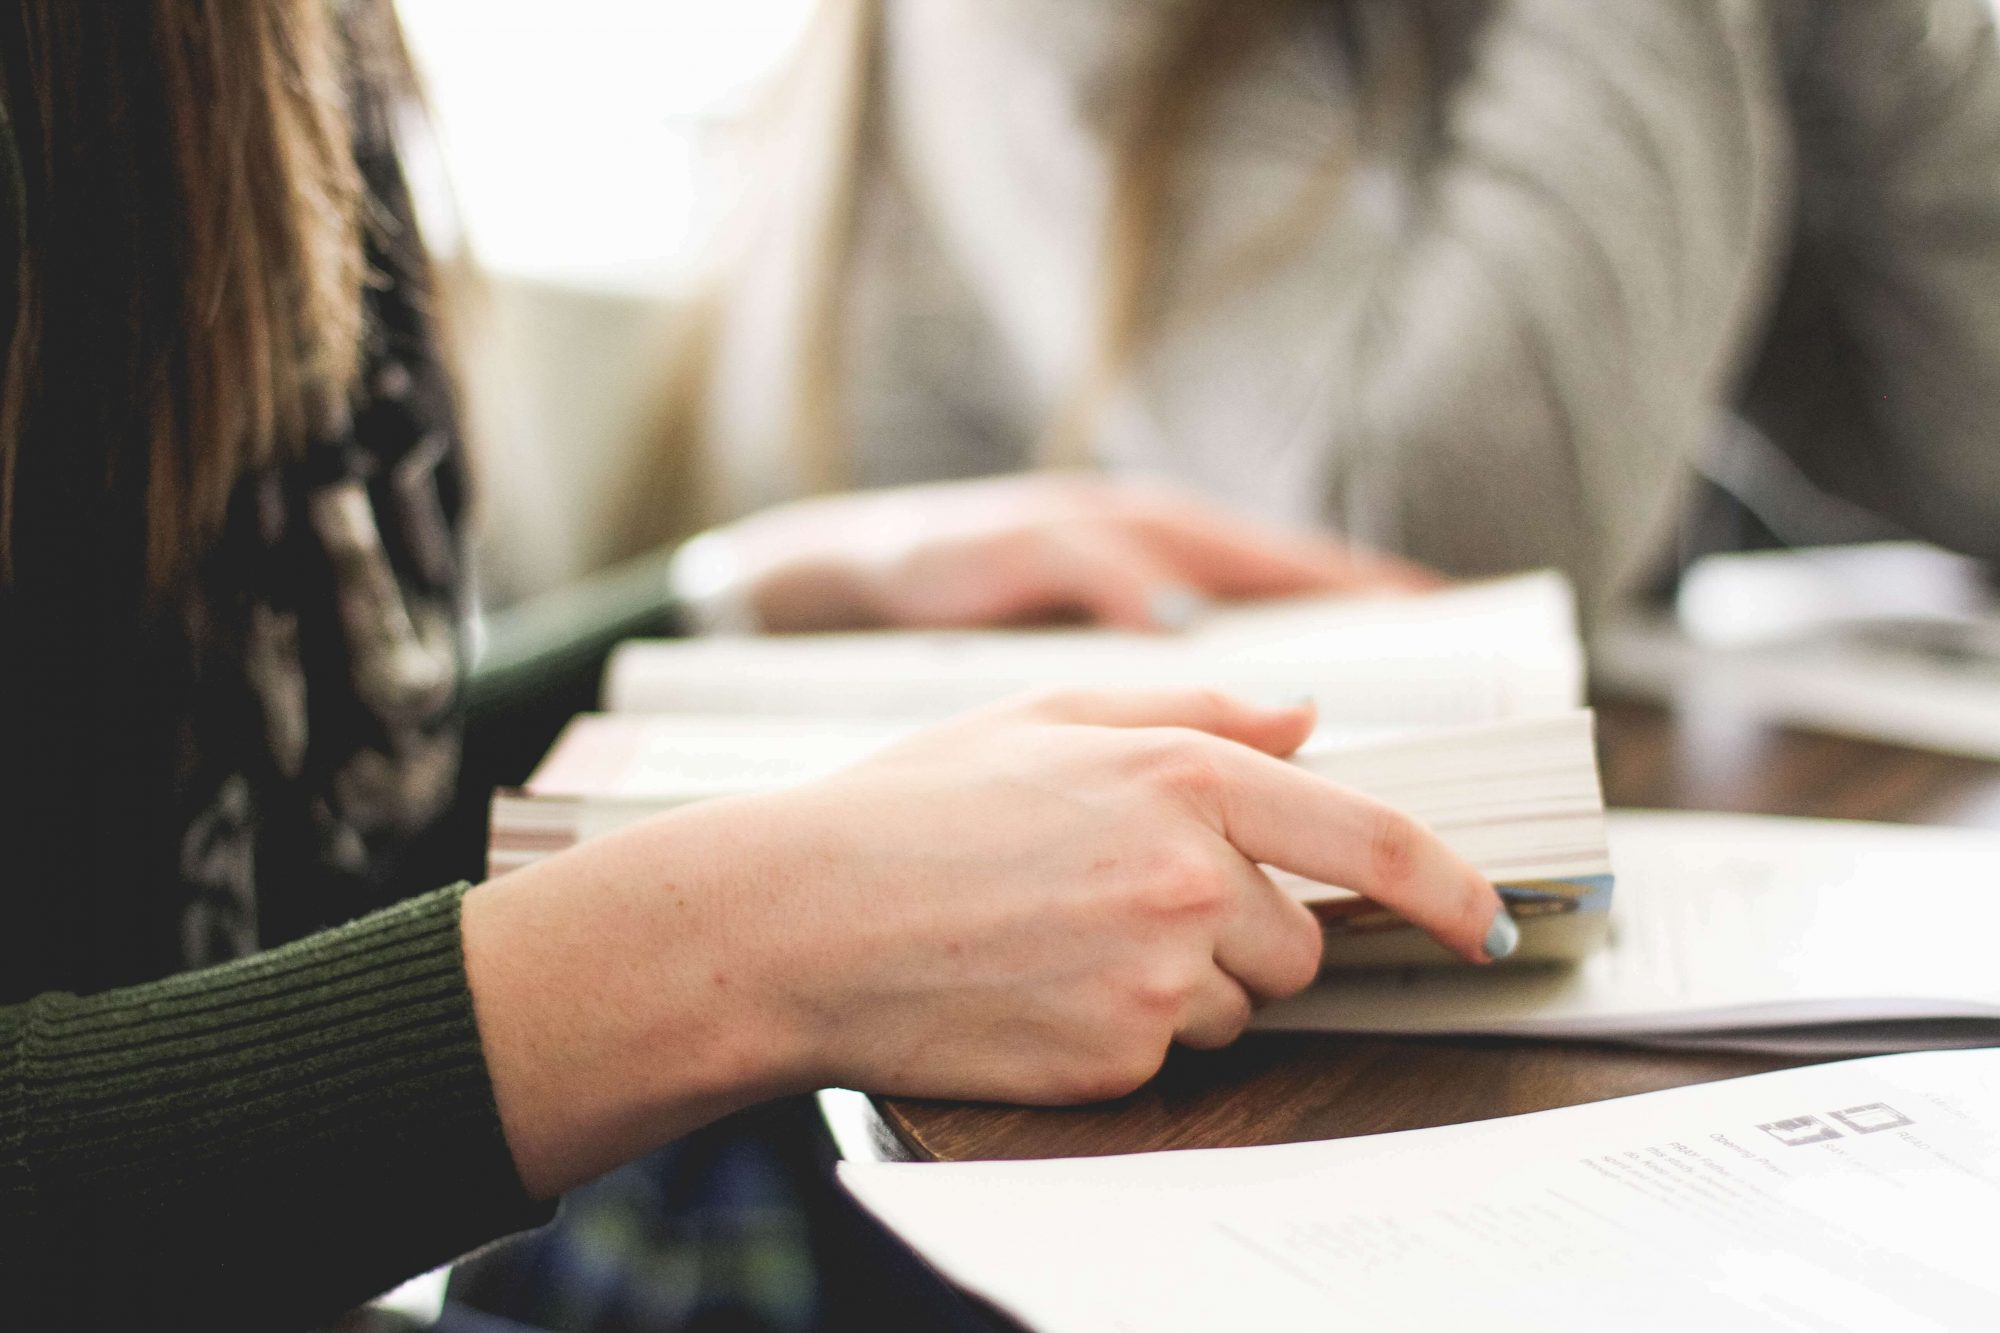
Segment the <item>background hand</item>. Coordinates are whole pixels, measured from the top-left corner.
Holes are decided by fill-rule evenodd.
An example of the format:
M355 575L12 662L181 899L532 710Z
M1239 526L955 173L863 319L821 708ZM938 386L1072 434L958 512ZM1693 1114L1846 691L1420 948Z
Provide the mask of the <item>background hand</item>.
M1407 562L1363 551L1325 536L1277 530L1244 520L1165 487L1069 474L1028 475L822 497L768 510L701 538L734 572L738 594L748 597L763 628L782 631L891 626L964 627L1076 618L1131 629L1184 629L1206 600L1343 592L1407 592L1439 586L1441 578Z

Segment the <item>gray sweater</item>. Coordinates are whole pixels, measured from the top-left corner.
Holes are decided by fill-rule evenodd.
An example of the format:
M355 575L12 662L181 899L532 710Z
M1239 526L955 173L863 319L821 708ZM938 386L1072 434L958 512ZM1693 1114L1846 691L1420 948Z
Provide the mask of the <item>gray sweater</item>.
M1157 318L1134 366L1092 415L1087 451L1106 468L1163 473L1268 519L1328 524L1463 575L1553 563L1568 570L1596 601L1638 578L1671 531L1691 463L1733 414L1754 422L1815 480L1917 532L1978 555L2000 556L2000 465L1987 436L2000 411L2000 48L1981 0L1508 0L1431 6L1465 61L1432 67L1428 120L1404 134L1357 136L1349 118L1369 69L1328 40L1325 8L1305 4L1230 76L1183 158ZM769 502L804 485L790 458L814 327L805 276L841 217L853 219L833 302L833 430L864 485L979 474L1030 466L1089 355L1116 90L1170 5L1136 0L884 0L879 25L823 40L793 89L788 151L845 151L848 175L787 173L785 187L753 209L722 315L708 394L708 439L732 510ZM1298 212L1326 162L1351 148L1342 186L1273 260L1222 286L1208 279ZM867 115L842 150L839 108L860 83Z

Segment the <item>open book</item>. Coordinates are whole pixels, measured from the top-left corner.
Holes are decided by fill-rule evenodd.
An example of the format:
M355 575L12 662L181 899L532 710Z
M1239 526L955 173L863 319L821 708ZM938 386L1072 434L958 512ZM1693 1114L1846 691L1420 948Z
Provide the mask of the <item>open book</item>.
M1415 731L1361 741L1318 736L1292 762L1415 815L1499 886L1523 932L1513 963L1580 958L1604 941L1612 887L1589 712L1573 710L1541 716ZM823 777L892 743L917 725L882 718L661 715L590 715L574 721L524 790L495 797L489 869L496 874L660 811L698 800L792 786ZM1327 930L1329 967L1374 967L1452 962L1455 958L1407 923L1341 888L1274 873L1279 886L1310 905Z
M1264 695L1310 693L1329 726L1369 729L1439 726L1538 715L1578 708L1582 702L1583 662L1570 587L1558 573L1539 573L1462 586L1416 597L1301 599L1218 608L1184 636L1102 630L891 632L640 641L620 646L609 665L604 695L609 711L935 718L1026 690L1054 688L1206 686Z
M2000 1043L2000 968L1993 963L1993 941L2000 938L2000 834L1970 830L1734 815L1613 812L1609 840L1620 878L1608 946L1574 966L1518 969L1398 970L1330 976L1309 992L1260 1012L1257 1027L1384 1033L1477 1033L1602 1039L1817 1054L1842 1054Z
M1827 1333L1994 1328L2000 1279L1991 1241L2000 1185L2000 1050L1919 1053L1801 1068L1525 1115L1384 1135L1277 1146L1027 1162L841 1163L840 1180L859 1200L945 1274L1041 1333L1465 1329L1509 1333L1714 1329Z

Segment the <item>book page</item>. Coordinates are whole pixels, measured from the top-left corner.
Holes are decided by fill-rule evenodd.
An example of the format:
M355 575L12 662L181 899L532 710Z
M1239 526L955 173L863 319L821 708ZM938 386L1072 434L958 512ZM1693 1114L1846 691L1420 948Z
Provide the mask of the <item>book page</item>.
M1392 1032L1500 1032L1540 1035L1643 1034L1805 1022L1958 1017L2000 1019L2000 970L1993 966L1991 941L2000 937L2000 834L1977 831L1727 815L1613 812L1609 826L1616 881L1609 945L1577 966L1341 974L1257 1015L1257 1027Z
M1360 1329L1603 1330L1952 1330L1990 1326L2000 1303L2000 1268L1991 1261L1991 1222L2000 1206L2000 1050L1905 1055L1810 1067L1474 1124L1309 1144L1044 1162L841 1164L840 1179L858 1198L947 1275L1046 1333Z
M919 729L922 723L911 719L687 714L585 714L573 719L524 788L537 796L659 801L665 805L802 784L819 779L865 759Z
M1261 694L1310 693L1326 718L1366 727L1465 723L1576 708L1581 703L1582 665L1570 588L1559 575L1544 573L1461 586L1422 596L1308 599L1218 608L1186 635L1146 634L1105 630L882 632L635 642L620 646L609 665L604 693L609 711L807 714L940 717L1014 693L1049 688L1216 686Z

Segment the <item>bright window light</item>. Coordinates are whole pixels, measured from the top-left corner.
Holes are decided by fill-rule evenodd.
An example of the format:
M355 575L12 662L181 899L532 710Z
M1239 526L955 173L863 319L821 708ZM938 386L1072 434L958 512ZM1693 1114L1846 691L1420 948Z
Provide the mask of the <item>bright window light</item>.
M480 262L499 273L560 283L671 290L687 272L729 187L728 131L782 66L811 10L814 0L542 0L397 0L429 94L440 152L466 238Z

